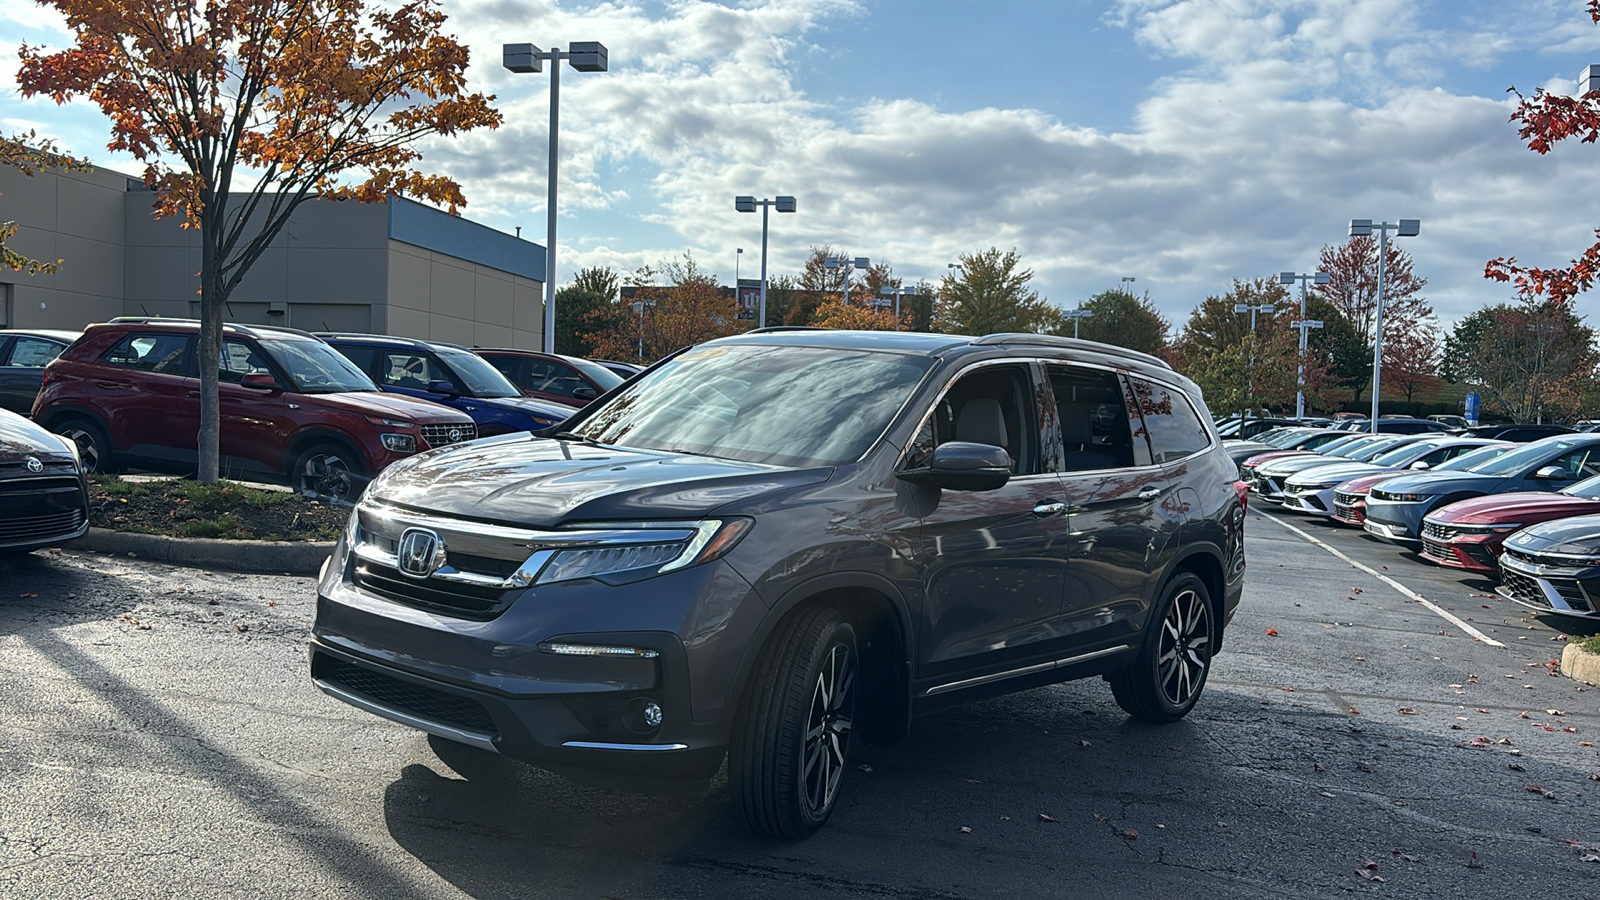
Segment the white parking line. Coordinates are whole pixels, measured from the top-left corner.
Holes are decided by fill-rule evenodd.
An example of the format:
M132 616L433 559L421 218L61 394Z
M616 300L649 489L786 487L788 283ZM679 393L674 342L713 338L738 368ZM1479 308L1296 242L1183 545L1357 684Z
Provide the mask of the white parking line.
M1293 532L1309 542L1324 549L1353 566L1385 582L1406 597L1420 604L1445 619L1483 643L1496 647L1505 648L1504 644L1488 636L1453 614L1428 600L1395 580L1352 558L1317 538L1292 525L1258 510L1252 510L1264 518Z

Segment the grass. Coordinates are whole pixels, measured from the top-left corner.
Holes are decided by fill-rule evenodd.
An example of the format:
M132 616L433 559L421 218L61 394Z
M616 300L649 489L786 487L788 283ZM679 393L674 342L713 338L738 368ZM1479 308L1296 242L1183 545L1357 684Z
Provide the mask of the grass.
M1592 654L1600 655L1600 633L1572 642L1582 650Z

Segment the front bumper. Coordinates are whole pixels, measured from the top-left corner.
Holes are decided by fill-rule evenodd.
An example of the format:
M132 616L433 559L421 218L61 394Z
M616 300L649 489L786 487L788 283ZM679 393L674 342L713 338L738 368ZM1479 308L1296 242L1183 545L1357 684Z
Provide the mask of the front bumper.
M1331 517L1334 505L1334 491L1333 487L1321 488L1310 487L1304 488L1290 487L1284 494L1283 505L1284 509Z
M1537 611L1590 619L1600 618L1600 567L1561 565L1547 565L1512 550L1500 558L1501 585L1495 589L1498 594L1523 606Z
M66 466L50 464L43 474L0 479L0 542L0 552L19 553L57 545L83 536L89 529L87 484L82 475L66 471Z
M1366 516L1366 498L1365 494L1336 493L1332 518L1341 523L1358 527L1363 527Z
M1421 523L1428 510L1425 503L1396 502L1372 500L1369 494L1363 525L1365 532L1387 541L1409 545L1419 545Z
M1463 532L1426 520L1423 527L1421 556L1429 562L1489 575L1497 575L1500 549L1505 533Z
M556 771L650 779L705 779L714 774L724 756L733 719L734 673L746 643L729 636L751 630L767 609L749 585L720 559L622 586L581 580L526 588L490 617L455 614L385 596L358 585L342 545L321 579L310 657L311 677L320 690L350 705L431 734L525 760ZM569 655L549 646L557 643L637 648L650 655L623 657ZM646 726L639 713L647 702L661 709L660 725Z

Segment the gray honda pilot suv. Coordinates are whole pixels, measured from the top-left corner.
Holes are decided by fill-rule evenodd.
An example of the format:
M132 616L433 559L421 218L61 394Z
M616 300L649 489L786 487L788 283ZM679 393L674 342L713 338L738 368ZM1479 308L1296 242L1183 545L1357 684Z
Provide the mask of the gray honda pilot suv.
M827 821L856 740L886 744L907 734L911 718L945 706L1086 676L1103 675L1121 707L1140 721L1173 722L1193 709L1242 591L1244 494L1195 385L1154 357L1084 341L1020 334L964 336L769 328L692 347L577 412L554 433L509 435L423 453L389 467L369 486L321 578L310 665L316 685L339 700L439 737L587 778L709 779L726 757L732 801L753 829L780 836L806 836Z

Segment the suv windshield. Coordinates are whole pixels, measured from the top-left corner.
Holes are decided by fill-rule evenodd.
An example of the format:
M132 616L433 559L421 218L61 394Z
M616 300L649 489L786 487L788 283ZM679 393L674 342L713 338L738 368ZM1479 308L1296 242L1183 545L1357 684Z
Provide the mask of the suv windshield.
M623 378L610 370L604 367L586 360L570 357L563 357L564 361L580 371L588 378L597 385L602 393L607 392L623 382Z
M687 351L644 376L583 420L576 430L583 437L614 446L688 453L783 466L837 465L859 459L882 434L936 360L884 352L767 345L705 346Z
M298 392L310 394L361 391L377 391L376 385L344 356L327 344L314 340L294 340L265 337L258 342L289 376Z
M1386 450L1372 458L1371 464L1382 466L1403 465L1430 452L1444 444L1439 441L1421 441L1405 444L1395 448Z
M481 357L468 352L445 348L436 348L436 353L467 387L472 396L483 398L507 398L522 397L521 393L510 380Z

